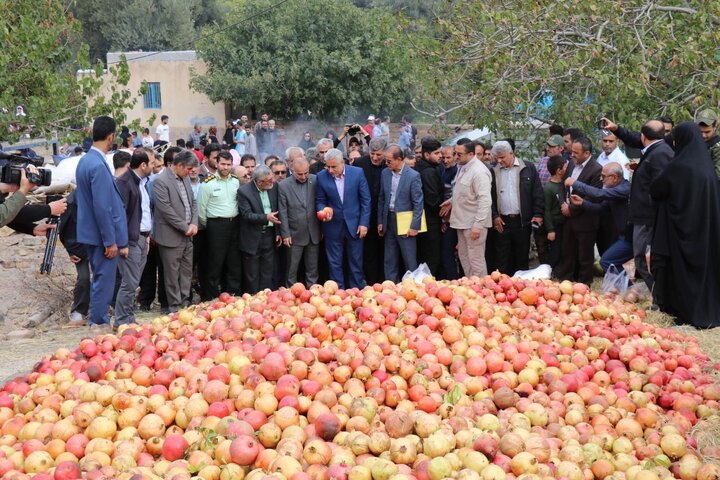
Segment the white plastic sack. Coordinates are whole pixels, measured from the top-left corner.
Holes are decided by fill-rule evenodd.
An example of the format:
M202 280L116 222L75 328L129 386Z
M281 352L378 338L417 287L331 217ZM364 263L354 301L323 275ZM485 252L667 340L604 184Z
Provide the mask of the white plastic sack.
M623 295L628 290L630 282L630 278L623 268L618 269L613 263L608 269L603 280L601 291L604 293L613 293Z
M407 271L404 275L402 279L404 281L410 279L414 280L417 284L422 284L423 280L428 277L431 277L432 275L426 263L421 263L416 270L412 271Z
M517 271L513 276L520 279L527 280L533 280L550 279L552 272L552 267L547 264L542 264L537 267L533 269L522 271Z

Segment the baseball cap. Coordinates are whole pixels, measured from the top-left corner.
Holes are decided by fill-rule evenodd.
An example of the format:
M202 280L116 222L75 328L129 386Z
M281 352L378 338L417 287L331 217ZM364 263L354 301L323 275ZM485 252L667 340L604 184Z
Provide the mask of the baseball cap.
M369 115L367 120L369 121L373 121L375 120L375 116L373 115Z
M696 123L701 124L708 126L712 126L716 123L718 119L718 115L714 110L710 109L704 109L698 113L696 119Z
M546 140L547 145L556 147L563 146L565 145L564 140L562 136L556 134L549 137L547 141Z

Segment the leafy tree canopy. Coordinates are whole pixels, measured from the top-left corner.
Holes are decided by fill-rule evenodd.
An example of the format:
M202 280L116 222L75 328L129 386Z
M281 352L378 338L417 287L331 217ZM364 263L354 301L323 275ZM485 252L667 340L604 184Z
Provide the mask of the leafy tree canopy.
M132 106L131 93L124 88L130 79L126 62L121 62L112 68L109 74L116 81L106 96L100 95L103 70L101 64L78 78L77 70L91 68L87 58L87 49L79 40L82 29L80 24L59 0L8 0L0 22L0 69L3 73L0 77L0 141L14 141L30 129L32 137L49 137L54 130L62 137L74 134L80 136L80 130L91 122L92 118L100 114L111 115L119 122L125 121L125 111ZM17 116L15 108L21 104L26 112L26 116Z
M293 117L306 111L325 118L354 113L392 112L394 108L407 105L408 93L414 74L407 59L409 54L396 41L398 26L387 9L360 10L348 0L289 0L278 5L277 0L247 0L233 5L223 22L224 30L221 35L207 35L196 44L196 51L209 67L207 75L197 76L192 81L194 88L206 93L214 101L223 101L240 105L256 105L279 116Z
M417 60L428 66L424 88L413 103L419 110L436 115L455 110L475 124L506 128L513 123L531 118L551 119L563 124L591 129L599 115L604 114L624 124L637 125L648 118L664 114L680 119L692 117L696 110L705 105L717 107L720 96L720 1L710 0L701 2L633 0L565 0L559 3L524 0L470 0L455 4L449 14L437 19L437 29L433 36L405 35Z
M224 9L216 0L127 0L120 5L114 0L66 0L85 27L83 39L90 47L90 58L105 61L105 54L110 51L156 51L192 49L199 29L216 21L222 17Z

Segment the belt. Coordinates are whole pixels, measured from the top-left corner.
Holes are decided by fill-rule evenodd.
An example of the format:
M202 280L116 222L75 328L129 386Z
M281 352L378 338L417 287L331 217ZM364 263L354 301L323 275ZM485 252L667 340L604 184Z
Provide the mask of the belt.
M509 218L511 219L520 218L520 214L513 214L511 215L501 215L502 218Z
M140 235L145 236L145 237L150 236L151 232L152 231L148 231L144 232L140 232Z
M218 217L208 218L208 221L213 220L211 221L224 222L231 222L238 218L237 217L237 216L229 218L225 217Z
M263 226L261 230L261 233L265 233L269 232L272 233L273 227L269 226Z

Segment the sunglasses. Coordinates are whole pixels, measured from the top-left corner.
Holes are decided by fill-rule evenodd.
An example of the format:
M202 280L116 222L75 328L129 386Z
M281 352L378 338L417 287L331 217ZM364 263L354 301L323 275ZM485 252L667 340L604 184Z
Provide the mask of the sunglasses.
M274 172L274 175L278 176L283 175L287 175L287 170L280 170L282 171L278 171Z

